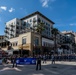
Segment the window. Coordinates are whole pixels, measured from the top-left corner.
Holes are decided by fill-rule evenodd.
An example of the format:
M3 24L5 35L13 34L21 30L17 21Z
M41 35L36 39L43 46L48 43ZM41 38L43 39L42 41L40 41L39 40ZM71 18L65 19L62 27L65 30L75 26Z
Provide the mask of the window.
M19 29L18 25L16 28Z
M45 42L43 42L43 46L45 46Z
M32 22L32 19L30 19L30 22Z
M19 25L19 22L16 23Z
M16 43L16 47L18 43L16 41L15 45Z
M22 38L22 44L26 44L26 38Z
M43 19L42 22L43 24Z
M15 22L14 23L15 25Z
M46 25L48 25L47 22Z
M13 23L10 24L13 25Z
M13 43L13 46L15 46L15 43Z
M10 45L13 46L17 46L18 42L14 42Z
M42 19L38 18L38 22L41 22L41 20Z
M39 45L39 38L37 36L34 41L35 43L35 45Z
M36 21L36 18L33 18L33 23L37 22Z
M33 18L33 20L36 20L36 18Z
M24 22L23 26L26 26L26 22Z

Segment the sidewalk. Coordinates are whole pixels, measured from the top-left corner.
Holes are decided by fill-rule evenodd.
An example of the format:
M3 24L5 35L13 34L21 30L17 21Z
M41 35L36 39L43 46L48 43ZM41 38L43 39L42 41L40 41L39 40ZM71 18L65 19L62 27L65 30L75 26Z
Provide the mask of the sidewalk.
M55 61L55 64L59 64L66 65L76 65L76 62L74 61L69 62L71 61ZM45 63L42 62L42 65L49 65L53 62L49 61L45 61L47 62Z

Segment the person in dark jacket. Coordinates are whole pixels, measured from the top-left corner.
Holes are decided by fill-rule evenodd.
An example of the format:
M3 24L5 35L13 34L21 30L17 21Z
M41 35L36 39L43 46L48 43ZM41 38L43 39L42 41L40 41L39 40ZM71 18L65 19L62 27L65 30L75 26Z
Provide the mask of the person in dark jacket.
M13 66L12 66L14 69L15 63L17 68L17 63L16 62L17 56L13 56L12 60Z
M38 69L41 70L41 58L39 54L37 57L36 68L37 71Z
M15 60L14 62L15 58L16 57L12 56L12 65L13 63L12 68L14 68Z

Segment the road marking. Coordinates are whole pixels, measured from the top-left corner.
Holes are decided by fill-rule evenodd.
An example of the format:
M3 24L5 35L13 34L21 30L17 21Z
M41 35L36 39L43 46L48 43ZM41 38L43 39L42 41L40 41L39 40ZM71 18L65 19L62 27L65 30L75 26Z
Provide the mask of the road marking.
M47 69L45 68L43 69L49 72L57 75L58 74L60 73Z
M23 70L19 70L21 69L15 67L13 68L6 67L2 69L1 68L0 72L10 70L22 71Z

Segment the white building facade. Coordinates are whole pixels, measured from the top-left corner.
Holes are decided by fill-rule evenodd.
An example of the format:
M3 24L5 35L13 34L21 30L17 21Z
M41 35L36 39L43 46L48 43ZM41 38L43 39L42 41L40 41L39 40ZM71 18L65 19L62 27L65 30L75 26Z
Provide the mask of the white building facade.
M21 25L21 21L18 19L16 18L8 22L6 22L5 33L5 40L10 40L8 39L13 38L17 36L18 36L22 26Z

